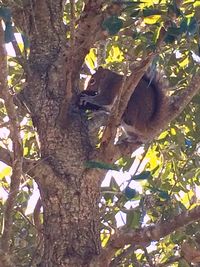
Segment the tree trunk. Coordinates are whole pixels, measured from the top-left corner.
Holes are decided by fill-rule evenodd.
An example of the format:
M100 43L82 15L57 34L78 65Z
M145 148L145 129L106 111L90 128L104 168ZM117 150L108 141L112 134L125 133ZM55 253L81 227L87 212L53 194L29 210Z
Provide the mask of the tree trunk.
M31 112L34 125L37 129L41 148L41 162L46 168L35 177L39 187L42 203L44 215L44 254L40 266L50 267L63 266L91 266L90 263L100 252L101 247L100 242L99 224L100 220L99 212L100 186L100 179L104 174L99 172L91 176L86 170L85 164L90 158L92 150L87 132L87 128L75 104L67 108L65 119L61 124L58 118L63 110L63 100L67 83L65 70L66 62L61 53L56 63L42 73L33 67L30 72L27 78L27 85L22 94L23 99ZM33 102L37 99L36 103Z
M86 177L73 174L61 177L52 173L52 176L48 175L48 182L40 184L40 189L44 211L44 256L42 262L42 266L89 266L90 261L94 258L94 256L100 253L99 228L99 220L98 205L99 193L94 181L86 182Z
M96 255L100 253L99 226L99 213L98 209L99 197L99 178L86 176L84 164L89 158L89 153L91 148L84 128L81 123L81 119L78 113L74 115L68 116L68 124L66 129L61 129L60 126L55 124L53 108L56 106L49 101L41 110L41 114L46 114L36 122L40 139L42 159L51 167L51 171L42 177L38 177L38 181L44 212L44 254L42 266L87 266L92 258Z

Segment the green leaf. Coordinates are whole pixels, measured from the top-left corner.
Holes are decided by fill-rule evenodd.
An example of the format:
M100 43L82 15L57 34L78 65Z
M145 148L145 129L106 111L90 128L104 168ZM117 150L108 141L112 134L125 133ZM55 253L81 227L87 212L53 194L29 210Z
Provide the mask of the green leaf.
M146 17L156 15L160 15L161 14L160 10L154 9L144 9L143 12L143 16Z
M135 159L135 157L127 159L126 163L123 167L123 169L122 167L123 171L127 171L130 170L131 166L132 166Z
M21 35L23 42L25 50L26 49L30 48L30 44L29 40L26 35L22 34Z
M179 27L169 27L167 31L167 35L168 34L172 36L175 36L176 37L183 33L181 28Z
M0 7L0 17L4 20L5 24L7 22L11 22L11 12L9 8L5 7Z
M198 23L196 18L194 17L193 16L190 20L189 24L188 25L188 32L192 35L194 35L198 30Z
M135 18L139 15L140 11L141 10L136 10L132 12L130 16Z
M150 46L149 44L146 48L146 51L152 52L150 51L155 52L157 48L156 45L152 44Z
M184 232L179 230L180 231L176 231L176 232L171 234L170 236L170 240L174 243L178 242L183 241L184 237Z
M11 167L7 166L1 170L0 175L0 180L6 176L12 175L11 174L11 169L12 171Z
M151 172L149 171L145 171L141 172L141 173L137 175L133 175L131 178L131 180L145 180L150 178L151 176Z
M120 158L117 162L118 166L121 168L122 168L123 171L128 171L131 167L133 165L133 161L134 162L136 157L131 157L133 158L129 157L124 157Z
M110 188L115 191L119 191L119 187L120 188L116 181L114 177L111 177L110 184Z
M183 19L180 24L180 28L182 31L183 32L187 32L188 28L188 19L187 18L183 18Z
M113 202L114 194L110 193L103 193L103 196L106 202Z
M162 190L157 188L153 186L150 188L151 192L155 193L161 198L164 200L169 200L170 198L170 196L167 191Z
M168 34L167 34L164 39L165 43L169 44L173 43L176 39L175 36Z
M167 193L169 192L163 191L159 191L161 192L157 195L164 200L169 200L170 198L169 194Z
M6 43L7 43L11 42L14 38L14 33L13 33L11 17L11 12L9 8L5 7L1 7L0 10L0 16L3 20L5 24L4 38Z
M131 188L128 186L127 186L124 191L125 196L129 199L130 199L134 198L137 194L137 191L136 190Z
M4 34L5 42L8 43L13 41L14 40L14 36L12 24L11 22L6 22L5 25L5 30Z
M169 5L168 8L168 12L171 13L171 12L175 13L178 18L181 14L181 12L176 3L177 2L173 0L173 5Z
M126 225L128 228L132 228L136 229L139 228L141 224L141 220L142 214L140 210L136 210L128 212L127 213L126 221Z
M178 264L178 267L190 267L190 263L189 265L186 260L182 259L181 259Z
M157 165L154 169L152 169L151 173L153 176L160 167L160 165Z
M114 35L122 28L123 24L123 20L119 18L116 16L112 16L104 20L102 24L102 28L107 31L110 35Z
M108 170L114 170L119 171L119 167L118 166L114 164L110 164L102 162L92 161L87 161L85 164L86 168L91 168L89 169L96 168Z
M126 5L127 6L126 9L129 8L134 9L139 8L141 3L143 3L143 1L139 1L135 2L131 1L120 1L120 3ZM112 2L115 3L119 4L119 0L115 0L115 1Z

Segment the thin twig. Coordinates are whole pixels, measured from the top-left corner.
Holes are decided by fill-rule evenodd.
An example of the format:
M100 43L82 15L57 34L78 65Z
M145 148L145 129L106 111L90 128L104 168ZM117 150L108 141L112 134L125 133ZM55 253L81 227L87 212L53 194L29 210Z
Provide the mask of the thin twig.
M0 80L0 86L2 93L2 97L4 100L5 107L9 118L10 126L10 135L12 140L13 148L12 171L10 186L10 189L7 200L5 204L4 217L4 222L2 234L2 249L4 253L8 253L9 249L13 222L13 213L14 207L20 184L20 180L22 172L22 167L23 149L20 134L20 126L13 101L13 97L10 95L7 80L8 73L7 60L7 55L5 47L3 27L0 20L0 59L1 57L0 66L1 73Z
M104 259L104 262L111 262L112 258L118 250L123 248L127 244L138 246L143 246L143 247L148 245L153 241L159 240L161 238L166 236L175 231L200 219L200 206L198 206L189 211L185 211L168 221L141 228L136 230L127 229L126 227L123 227L112 235L101 255L101 258Z
M155 267L155 266L146 248L147 247L143 247L143 249L146 259L149 264L150 267Z
M120 254L113 259L110 264L109 267L115 267L120 266L119 263L120 265L121 261L128 257L136 248L136 246L132 245L131 245Z

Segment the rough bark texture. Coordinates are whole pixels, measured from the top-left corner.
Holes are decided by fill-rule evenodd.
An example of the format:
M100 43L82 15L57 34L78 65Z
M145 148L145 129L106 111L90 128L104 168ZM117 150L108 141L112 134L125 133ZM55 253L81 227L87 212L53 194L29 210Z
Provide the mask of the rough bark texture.
M63 70L64 62L61 63L61 69L52 66L41 75L41 72L35 72L35 69L30 69L30 80L27 78L28 90L24 93L24 98L28 99L27 103L33 115L33 119L34 123L37 128L41 146L41 157L50 168L47 172L39 175L38 181L44 212L44 235L45 239L44 250L44 256L42 266L87 266L88 262L93 256L98 254L100 250L99 233L99 216L98 212L99 194L99 179L96 177L89 177L84 173L85 169L84 164L89 158L91 148L87 134L86 128L83 124L79 113L72 107L69 109L67 119L67 127L62 129L57 120L62 102L62 99L56 91L59 88L65 88L66 80L58 77L65 77ZM34 106L33 100L38 102Z
M34 125L37 129L41 147L42 171L40 166L37 173L37 182L39 187L44 214L44 255L40 266L46 267L67 266L89 266L92 259L100 253L99 226L100 220L98 208L100 193L100 179L104 174L88 175L84 164L89 160L92 148L90 144L86 125L84 125L80 114L72 101L68 106L60 124L60 114L62 111L63 104L70 103L67 100L71 95L66 96L66 92L70 92L74 88L74 84L71 79L77 76L79 69L70 67L72 62L76 65L82 64L83 59L88 50L91 43L84 48L81 57L78 61L70 54L71 48L66 54L66 41L64 29L62 22L63 8L63 1L59 1L55 3L48 1L35 1L34 5L29 6L25 13L29 10L29 22L30 54L28 64L28 71L26 74L26 86L20 95L20 99L25 103L30 112ZM78 35L75 40L79 43L79 39Z
M61 129L58 119L62 104L62 92L64 92L66 85L66 78L65 68L66 62L62 53L56 56L58 59L41 74L41 71L35 71L35 66L39 64L33 64L33 68L30 68L30 75L27 80L27 88L24 92L24 98L31 111L34 124L37 128L41 146L41 157L50 168L48 172L44 173L38 177L38 181L44 213L44 254L42 266L88 266L90 259L100 253L99 228L99 215L98 210L100 181L98 177L93 177L85 175L85 163L89 158L91 151L89 140L86 127L82 123L81 117L74 106L69 107L66 117L67 127ZM34 106L33 98L38 103Z
M43 227L44 241L44 254L39 267L78 267L83 266L87 267L98 266L107 267L117 249L130 243L134 244L133 237L140 244L151 241L164 236L167 232L160 232L156 237L150 236L144 228L139 233L133 233L121 236L124 242L114 235L115 240L111 240L107 247L101 255L100 234L100 217L99 213L100 187L101 180L106 172L102 170L88 170L84 164L89 160L103 160L107 162L113 162L121 154L128 154L137 148L137 144L114 146L113 142L118 125L113 118L118 122L123 111L119 109L118 118L112 114L107 128L104 133L102 145L99 150L92 146L86 121L75 105L77 88L76 84L80 69L86 55L96 40L104 39L105 35L100 26L106 15L106 7L102 11L102 5L108 1L85 1L85 6L81 16L77 22L76 29L72 29L70 34L71 40L67 40L65 29L62 20L65 1L36 0L34 1L27 1L21 9L12 2L11 6L16 25L25 31L30 41L30 55L25 65L26 79L26 85L19 95L20 100L27 106L39 137L41 149L41 162L24 161L23 169L34 177L39 187L44 215ZM127 79L122 97L121 109L125 108L131 94L153 58L151 54L141 67ZM11 165L12 156L0 147L1 160ZM166 118L168 123L172 117L179 114L182 108L178 108L178 100L172 107L171 117L167 114ZM198 86L194 86L195 90L189 90L190 95L184 97L186 105L195 93L199 90ZM197 76L194 81L197 85ZM160 131L159 126L155 133ZM10 1L2 1L9 4Z

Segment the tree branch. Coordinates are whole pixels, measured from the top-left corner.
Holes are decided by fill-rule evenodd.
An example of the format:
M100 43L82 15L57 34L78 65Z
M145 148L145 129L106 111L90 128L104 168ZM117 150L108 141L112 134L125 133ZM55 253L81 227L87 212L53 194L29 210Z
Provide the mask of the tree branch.
M8 71L7 64L7 55L5 47L4 38L4 33L1 21L0 22L0 59L1 57L0 66L1 73L0 80L0 88L2 92L2 97L4 100L5 107L9 118L10 128L9 126L13 147L13 151L12 172L10 186L10 190L8 196L5 206L4 217L4 225L2 237L2 249L6 255L9 250L11 233L12 229L13 219L13 211L15 203L16 198L18 193L22 171L22 167L23 149L20 134L20 126L17 115L15 109L15 105L14 105L12 96L9 94L9 90L7 82ZM8 155L4 159L9 160Z
M165 267L170 266L174 263L179 261L184 257L180 256L173 256L171 257L163 263L157 264L156 267Z
M42 228L42 224L40 218L40 211L42 206L41 199L39 198L34 209L33 216L34 224L38 231L39 232L41 232Z
M171 102L169 107L169 111L166 114L165 120L167 124L178 116L184 109L187 105L198 92L199 94L200 88L200 69L192 79L189 85L179 96L173 97L171 98Z
M75 38L74 42L76 54L73 59L73 70L80 70L81 67L85 57L89 51L89 50L95 42L97 40L97 36L101 31L102 33L101 24L103 20L103 15L101 9L105 0L101 0L97 1L87 0L84 9L79 20L78 21L78 26L76 31L75 32ZM68 52L68 58L72 57L71 56L69 50Z
M153 261L148 252L146 248L146 247L143 248L144 254L149 265L149 267L156 267L153 262Z
M154 57L158 52L152 52L147 56L143 59L141 61L140 65L132 68L132 72L130 76L125 78L122 84L117 103L116 107L113 109L108 122L106 125L106 128L103 134L100 153L100 158L103 157L105 161L105 154L106 156L106 161L113 162L117 160L120 156L124 156L131 155L135 150L141 146L141 143L135 142L137 143L122 142L114 145L115 137L116 137L117 129L121 123L121 119L124 112L127 106L131 96L133 93L139 82L149 67ZM157 51L161 47L166 33L166 29L162 28L157 42ZM153 139L156 135L154 129L152 130L153 136L149 136L149 141ZM158 125L158 129L160 130L160 125Z
M37 176L38 173L37 168L40 163L41 165L40 161L32 160L25 158L23 158L22 167L23 173L27 174L33 177L33 176ZM0 147L0 161L6 164L7 165L12 167L14 158L14 153L2 147Z
M125 143L114 145L114 141L116 136L117 129L120 125L122 116L130 98L134 91L137 85L147 70L154 56L152 52L146 59L141 62L140 66L138 66L132 70L132 73L124 82L121 89L120 95L118 99L118 104L112 112L103 134L100 150L98 157L105 159L105 155L107 160L105 161L112 162L120 157L121 153L126 154L130 154L142 144L134 143Z
M32 160L25 158L23 158L22 169L24 174L26 174L37 181L41 181L42 182L52 171L51 167L46 163L46 159L40 160ZM0 161L1 161L7 165L12 167L14 158L14 153L2 147L0 147Z
M168 221L159 223L152 226L147 227L136 230L127 230L127 228L123 228L114 234L110 239L107 246L104 250L101 256L103 262L109 263L117 250L118 250L129 244L137 246L146 246L154 241L158 241L159 239L164 237L179 229L180 228L192 223L200 219L200 206L198 206L193 209L189 211L184 212L176 216L172 219Z
M171 121L181 114L181 113L187 105L198 92L199 94L200 88L200 69L195 76L192 79L188 87L184 89L184 90L179 96L166 98L167 103L165 104L166 108L167 109L164 109L162 114L159 115L163 118L158 125L155 125L152 134L149 138L148 142L150 142L157 136L165 129L166 129ZM105 162L105 155L108 162L112 162L116 161L119 157L126 156L130 156L135 150L141 146L141 144L139 143L134 143L122 142L122 143L114 145L113 146L113 143L106 144L108 143L103 144L102 153ZM113 135L107 136L111 139L108 139L107 143L110 140L113 140ZM111 122L113 125L113 120ZM106 149L106 154L105 152Z
M74 45L76 53L73 55L73 70L74 76L80 69L84 61L85 57L88 53L90 49L94 44L96 42L108 38L108 34L101 26L104 19L110 16L110 11L115 4L109 4L107 8L103 11L102 6L108 2L105 0L100 0L96 1L90 0L85 1L85 6L80 18L77 22L78 26L75 32L75 40ZM119 5L118 12L119 14L122 9L123 5ZM70 49L67 57L70 58ZM69 71L70 69L72 66L69 66Z
M6 149L2 147L0 147L0 161L4 163L9 166L12 166L13 157L13 153Z
M76 83L78 79L79 73L82 66L85 58L93 44L99 40L105 39L109 36L101 26L104 18L109 16L109 10L112 6L112 4L110 5L103 11L102 10L103 4L107 2L104 0L95 1L89 0L85 1L84 9L81 14L81 16L77 22L75 22L74 13L75 3L71 0L70 3L71 18L70 25L70 40L69 44L70 48L66 52L67 63L66 66L66 71L67 83L66 88L65 97L63 101L61 111L59 116L59 120L62 127L67 124L66 119L66 115L68 110L69 104L72 98L72 93L77 93L78 86ZM77 24L77 29L74 28Z
M119 266L122 261L126 258L137 249L134 245L131 245L120 254L113 259L109 265L109 267L115 267Z
M39 162L37 168L35 168L36 164L32 162L26 160L23 166L23 150L20 134L20 125L16 112L15 106L13 102L13 98L10 94L7 82L8 71L7 64L7 54L5 49L4 36L4 32L0 20L0 57L1 59L0 64L0 68L1 72L0 81L1 97L3 98L6 110L9 120L9 124L10 134L12 142L13 147L13 151L12 156L5 148L0 148L0 156L2 161L12 166L12 173L11 177L10 188L7 199L5 204L4 217L3 228L1 242L1 247L2 261L6 262L9 254L10 244L10 240L12 232L13 220L13 213L16 199L19 189L22 172L24 166L28 173L35 175L37 175L40 169L43 178L46 176L46 171L52 171L45 163ZM10 266L10 259L5 265L5 267Z

